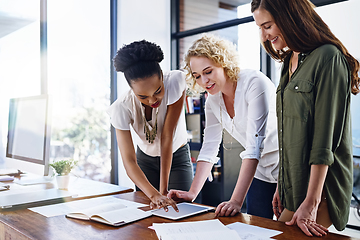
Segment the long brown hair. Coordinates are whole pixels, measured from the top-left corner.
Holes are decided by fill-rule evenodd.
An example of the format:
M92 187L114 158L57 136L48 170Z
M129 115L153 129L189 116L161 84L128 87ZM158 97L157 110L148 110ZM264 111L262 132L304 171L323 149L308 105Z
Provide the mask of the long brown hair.
M336 38L327 25L316 12L314 9L316 7L308 0L252 0L251 5L251 13L260 8L266 10L272 15L275 23L280 30L289 49L277 51L268 40L262 43L266 51L276 60L283 61L288 54L292 51L299 52L307 52L325 44L333 44L343 53L349 65L351 73L351 90L354 95L360 92L360 79L358 75L360 68L359 63L348 51L338 38Z

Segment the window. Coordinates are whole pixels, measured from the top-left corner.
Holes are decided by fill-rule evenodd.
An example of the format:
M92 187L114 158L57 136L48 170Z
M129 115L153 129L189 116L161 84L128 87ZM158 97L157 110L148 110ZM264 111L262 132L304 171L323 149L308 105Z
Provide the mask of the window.
M246 13L238 11L238 6L252 2L249 0L200 0L196 1L188 0L180 0L180 31L184 31L197 28L208 25L226 21L234 19L238 17L240 18L250 16L251 14L249 5Z
M52 114L53 118L50 161L66 158L72 158L79 161L79 168L72 171L78 176L106 182L110 182L111 161L110 156L110 122L106 110L110 102L110 1L63 0L65 1L48 1L48 80L49 92L52 96L53 104Z
M198 1L196 2L185 0L180 2L180 31L185 31L191 29L205 26L213 23L217 23L238 18L251 17L250 4L247 4L251 1L225 1L221 2L217 1ZM260 61L259 63L260 48L258 31L255 23L252 21L250 22L209 32L209 33L217 35L232 42L238 46L240 57L240 68L251 68L260 70ZM183 57L187 50L195 40L201 37L202 33L193 35L179 39L179 66L183 68Z
M40 66L40 1L36 0L7 0L5 1L0 1L0 77L1 81L0 98L0 166L5 164L5 155L9 100L11 98L37 95L41 93Z
M259 59L260 51L260 46L258 38L258 32L254 22L252 22L236 26L219 30L209 32L210 34L214 34L226 39L236 44L239 52L240 60L240 67L243 69L247 69L247 68L260 70L260 63ZM180 52L183 52L179 56L180 67L183 68L184 66L183 60L185 54L187 50L192 44L196 39L200 38L202 34L198 34L180 39ZM246 35L246 37L243 36Z

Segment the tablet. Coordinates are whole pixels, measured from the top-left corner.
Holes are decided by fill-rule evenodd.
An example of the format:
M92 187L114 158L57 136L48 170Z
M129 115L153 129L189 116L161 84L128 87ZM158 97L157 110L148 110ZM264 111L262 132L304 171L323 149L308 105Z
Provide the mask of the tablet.
M168 208L168 212L166 212L163 208L161 209L157 209L152 211L153 215L170 219L175 220L176 220L190 216L211 210L212 210L216 209L214 207L204 206L191 203L185 203L187 202L177 204L179 211L180 212L176 212L170 205Z

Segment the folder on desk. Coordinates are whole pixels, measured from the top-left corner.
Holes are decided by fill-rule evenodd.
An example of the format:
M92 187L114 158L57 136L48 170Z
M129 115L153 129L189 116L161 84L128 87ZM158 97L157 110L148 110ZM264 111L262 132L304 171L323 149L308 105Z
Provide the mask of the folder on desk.
M35 191L31 192L11 193L3 195L1 195L0 200L0 209L4 209L16 207L30 206L31 205L44 203L58 200L59 201L66 198L69 198L73 195L69 192L64 190L54 189L47 189L45 190Z

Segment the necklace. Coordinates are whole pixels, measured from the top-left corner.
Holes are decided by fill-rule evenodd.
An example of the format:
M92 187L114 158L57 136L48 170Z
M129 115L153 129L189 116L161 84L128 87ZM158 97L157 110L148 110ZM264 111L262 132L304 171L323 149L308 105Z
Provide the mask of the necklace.
M230 145L230 149L226 148L224 142L223 144L223 148L227 150L231 150L232 148L232 137L234 125L234 120L235 119L231 118L231 131L230 136L231 134L230 138L231 136ZM222 122L222 114L221 99L220 101L220 122L222 130L222 138L224 141L224 135L225 129Z
M144 123L144 131L146 138L147 141L151 144L153 143L156 137L157 133L157 123L158 109L157 107L156 114L155 123L153 128L150 130L148 125L151 125L147 122L144 111L142 111L143 115Z

